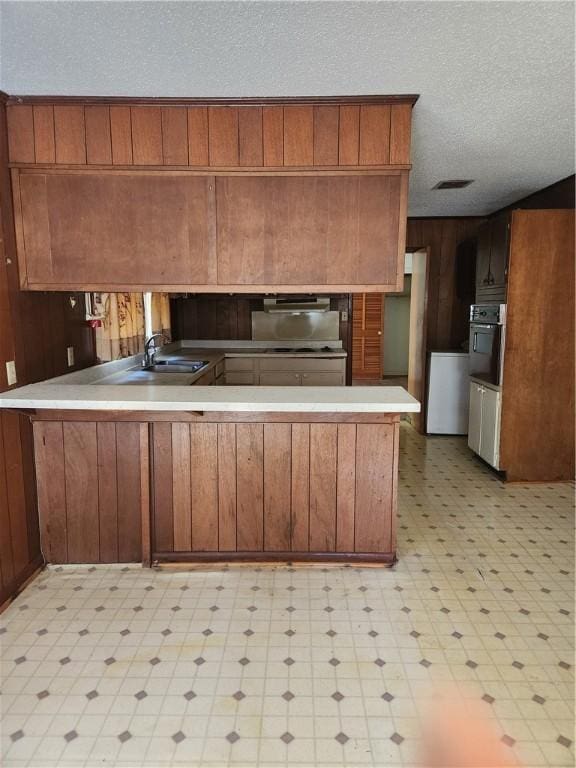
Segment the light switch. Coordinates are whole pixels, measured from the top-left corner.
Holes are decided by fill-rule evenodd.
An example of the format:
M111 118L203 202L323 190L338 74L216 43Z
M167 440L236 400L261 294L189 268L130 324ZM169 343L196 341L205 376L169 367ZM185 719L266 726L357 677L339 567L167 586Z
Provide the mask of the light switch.
M14 386L17 382L17 377L16 372L15 361L6 361L6 370L7 382L8 386Z
M74 366L74 348L75 347L71 346L67 348L67 357L68 367L70 367Z

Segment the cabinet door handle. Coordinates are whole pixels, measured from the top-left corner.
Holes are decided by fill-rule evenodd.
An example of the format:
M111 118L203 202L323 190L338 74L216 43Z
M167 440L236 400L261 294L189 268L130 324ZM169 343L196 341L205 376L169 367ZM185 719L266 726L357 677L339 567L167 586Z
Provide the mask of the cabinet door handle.
M473 341L473 352L476 352L477 350L477 339L478 333L476 332L474 332Z

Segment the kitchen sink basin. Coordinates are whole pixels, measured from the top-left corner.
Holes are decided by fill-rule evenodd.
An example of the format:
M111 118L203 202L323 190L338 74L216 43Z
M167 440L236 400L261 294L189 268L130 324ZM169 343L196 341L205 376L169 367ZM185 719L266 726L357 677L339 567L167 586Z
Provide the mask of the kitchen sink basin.
M160 360L150 366L143 368L143 370L158 373L162 372L169 373L195 373L199 371L207 365L209 361L180 361Z

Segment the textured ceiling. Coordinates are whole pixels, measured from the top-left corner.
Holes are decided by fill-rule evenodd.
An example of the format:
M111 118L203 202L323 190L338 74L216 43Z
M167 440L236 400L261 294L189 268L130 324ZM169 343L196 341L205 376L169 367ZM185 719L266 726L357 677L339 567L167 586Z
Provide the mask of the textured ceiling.
M572 2L447 2L439 1L383 2L215 2L5 2L1 2L0 87L10 94L169 96L252 96L341 95L420 93L414 112L410 216L485 214L574 172L574 7ZM464 190L431 191L439 179L470 178L475 182Z

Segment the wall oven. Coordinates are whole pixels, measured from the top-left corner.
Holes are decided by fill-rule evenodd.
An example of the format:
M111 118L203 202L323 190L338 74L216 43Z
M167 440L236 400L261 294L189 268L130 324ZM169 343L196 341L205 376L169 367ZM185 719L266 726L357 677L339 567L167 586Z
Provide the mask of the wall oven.
M474 378L496 386L501 385L502 377L505 330L506 304L485 304L483 305L472 305L470 312L470 335L469 344L470 366L470 376Z

